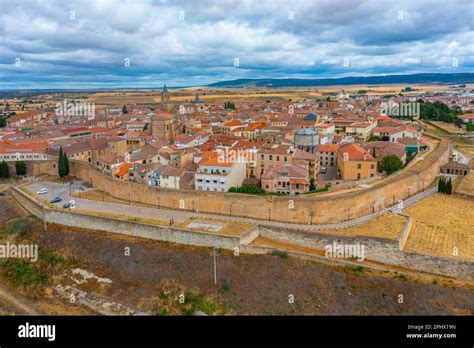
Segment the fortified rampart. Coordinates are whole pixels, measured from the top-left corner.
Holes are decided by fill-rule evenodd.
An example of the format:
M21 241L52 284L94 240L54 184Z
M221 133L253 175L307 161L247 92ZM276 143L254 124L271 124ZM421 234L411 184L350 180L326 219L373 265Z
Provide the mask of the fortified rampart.
M85 180L91 181L94 187L115 197L128 201L142 203L164 208L193 211L207 213L236 216L283 222L316 224L335 223L357 218L380 210L400 200L421 190L430 185L439 173L442 165L449 161L450 145L449 141L442 139L437 148L416 163L404 170L386 179L374 184L371 188L350 192L344 192L327 195L273 196L255 196L235 193L205 192L190 190L176 190L153 187L109 177L97 171L89 164L77 161L70 161L70 174ZM49 167L42 162L42 168L35 168L35 174L44 173L55 174L56 170L49 161Z

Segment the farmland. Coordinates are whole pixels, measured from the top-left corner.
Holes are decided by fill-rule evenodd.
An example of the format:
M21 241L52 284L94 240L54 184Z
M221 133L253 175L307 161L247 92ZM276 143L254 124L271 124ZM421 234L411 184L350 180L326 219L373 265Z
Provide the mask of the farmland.
M469 260L474 260L474 229L473 225L474 217L474 201L440 194L436 194L419 202L405 211L413 218L413 225L404 250L425 254L459 258Z

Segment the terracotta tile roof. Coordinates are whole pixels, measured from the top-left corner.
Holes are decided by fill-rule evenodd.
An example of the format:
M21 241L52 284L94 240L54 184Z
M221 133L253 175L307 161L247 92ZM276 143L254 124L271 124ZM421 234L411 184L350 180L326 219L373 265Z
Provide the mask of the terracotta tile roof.
M339 146L340 145L334 144L323 144L315 147L316 151L323 152L335 152L338 150Z
M353 143L349 143L351 144L345 144L340 146L338 150L338 153L342 156L347 153L349 161L376 161L361 145Z
M123 177L124 176L128 173L128 169L132 168L134 166L130 163L123 163L123 164L119 166L119 169L117 173L117 176Z

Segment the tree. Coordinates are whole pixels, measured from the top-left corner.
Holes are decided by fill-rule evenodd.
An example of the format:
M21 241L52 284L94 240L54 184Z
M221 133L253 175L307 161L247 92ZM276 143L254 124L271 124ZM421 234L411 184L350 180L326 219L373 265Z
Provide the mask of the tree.
M445 191L445 186L444 177L440 177L440 178L438 182L438 192L440 193L444 193Z
M3 160L0 164L0 178L5 179L9 178L9 169L8 164L4 161Z
M19 176L22 176L26 174L27 168L26 163L23 161L16 161L15 166L16 170L16 174Z
M369 142L376 141L381 141L382 139L378 136L373 135L369 137L367 141Z
M446 189L446 194L451 195L452 193L452 181L450 177L448 181L447 180Z
M58 164L58 173L61 178L65 177L67 174L68 169L67 168L67 164L66 162L67 160L64 153L63 154L62 146L59 151Z
M128 114L128 110L125 104L122 109L122 113L124 114Z
M68 176L70 172L69 163L69 162L68 158L66 154L62 155L64 156L64 162L66 174L66 176Z
M380 166L377 167L381 170L379 171L384 171L389 175L403 168L403 163L397 156L393 155L391 155L384 157L380 162Z
M235 104L229 101L227 102L225 102L224 105L224 109L230 109L235 110Z
M316 189L318 187L316 187L314 178L311 178L310 181L310 186L309 190L312 191Z

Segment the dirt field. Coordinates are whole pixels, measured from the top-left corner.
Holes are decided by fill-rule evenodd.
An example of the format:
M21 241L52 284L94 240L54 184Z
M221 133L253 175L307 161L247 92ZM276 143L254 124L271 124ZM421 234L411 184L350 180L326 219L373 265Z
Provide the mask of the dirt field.
M456 193L458 193L469 196L474 197L474 174L467 174L462 180L458 186L456 190Z
M213 283L211 250L207 248L188 247L86 230L74 229L50 225L47 232L42 231L41 224L28 232L28 237L36 240L40 248L74 260L82 268L113 281L110 285L98 287L90 285L84 288L91 294L162 315L173 314L189 314L189 309L184 310L177 300L178 293L194 294L193 298L199 306L218 313L237 314L289 315L293 314L334 315L444 314L474 315L474 288L461 282L439 277L424 276L407 278L392 272L380 272L343 267L336 267L290 258L286 259L275 256L242 255L234 256L232 252L221 251L218 257L218 286ZM47 292L36 303L47 314L87 314L91 311L79 306L59 301ZM11 202L1 198L0 203L3 211L16 211ZM403 294L405 302L400 305L397 301L399 294ZM289 294L294 295L295 303L289 304ZM130 248L130 256L123 254L126 247Z
M406 209L407 214L413 218L413 225L405 247L405 251L412 251L424 254L445 256L451 258L455 257L474 261L474 201L441 194L436 194L425 199ZM459 256L455 256L457 250Z

